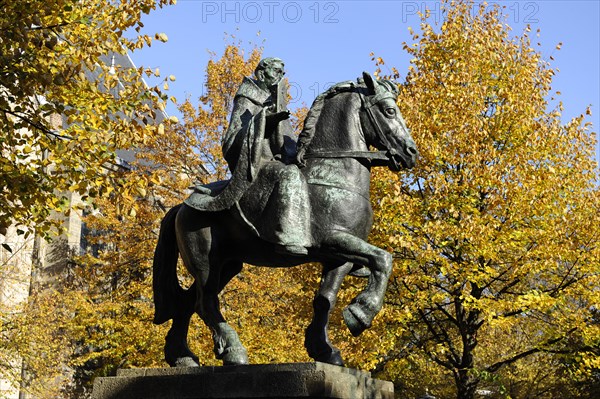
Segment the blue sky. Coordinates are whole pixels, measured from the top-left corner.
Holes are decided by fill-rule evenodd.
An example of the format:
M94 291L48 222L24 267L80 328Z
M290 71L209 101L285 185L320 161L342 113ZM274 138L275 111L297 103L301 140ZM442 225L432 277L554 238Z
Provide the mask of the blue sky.
M402 48L402 41L412 42L407 27L418 28L419 22L418 11L430 8L435 19L441 21L439 2L426 1L368 1L364 0L326 1L225 1L179 0L177 4L154 12L143 18L145 32L149 34L164 32L169 38L167 43L156 42L151 48L134 53L132 57L136 65L160 68L162 76L175 75L177 81L170 83L170 93L181 101L188 96L195 100L203 93L204 73L210 50L220 54L232 36L250 49L252 43L264 47L264 56L276 56L284 59L294 101L289 108L305 103L310 106L315 96L333 83L358 77L363 70L371 72L376 68L369 54L373 52L384 59L387 65L396 67L403 77L408 69L410 59ZM553 89L560 91L565 108L563 115L565 121L583 112L588 105L592 105L593 130L597 132L600 123L600 0L578 1L500 1L487 3L503 5L514 34L520 34L528 23L534 34L538 27L541 31L538 41L533 34L534 47L547 59L553 56L552 66L560 70L553 82ZM174 107L170 106L167 111L172 115L179 115ZM563 43L560 51L554 49L559 42Z

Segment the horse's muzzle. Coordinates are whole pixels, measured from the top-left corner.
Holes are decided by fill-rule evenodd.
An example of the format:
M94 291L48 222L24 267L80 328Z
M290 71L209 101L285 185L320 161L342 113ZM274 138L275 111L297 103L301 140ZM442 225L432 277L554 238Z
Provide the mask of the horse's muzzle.
M409 169L415 166L418 153L416 146L410 144L406 145L402 153L398 153L395 151L389 151L388 155L390 159L389 168L394 171L399 171L402 169Z

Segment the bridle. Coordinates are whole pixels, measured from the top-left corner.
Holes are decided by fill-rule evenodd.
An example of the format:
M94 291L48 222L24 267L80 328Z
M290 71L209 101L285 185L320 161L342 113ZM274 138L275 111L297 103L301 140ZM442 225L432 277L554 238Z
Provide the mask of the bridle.
M367 96L359 93L361 101L361 108L365 110L369 120L377 136L388 150L386 151L331 151L311 152L304 155L305 159L314 158L351 158L368 160L374 166L386 166L387 163L396 152L391 146L387 138L375 116L372 108L378 105L382 101L389 98L396 99L391 92L379 90L373 96Z
M384 146L387 150L385 153L388 159L397 154L390 144L388 139L376 118L375 117L373 111L373 107L377 106L382 101L389 98L395 100L396 98L391 92L378 90L375 94L369 97L361 96L362 107L365 108L368 117L373 127L377 137L381 140Z

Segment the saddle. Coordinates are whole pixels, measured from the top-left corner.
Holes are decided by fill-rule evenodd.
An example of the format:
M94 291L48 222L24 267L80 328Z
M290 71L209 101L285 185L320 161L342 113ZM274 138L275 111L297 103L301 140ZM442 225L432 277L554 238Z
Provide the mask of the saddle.
M226 178L226 180L217 181L192 187L193 192L190 197L196 199L189 199L185 201L190 201L193 203L199 199L195 197L196 195L201 196L205 196L207 195L214 198L220 194L225 188L229 184L230 180Z
M308 244L307 240L302 238L309 230L309 215L308 186L304 177L296 165L287 165L279 161L269 161L262 164L256 177L245 189L243 193L230 187L236 183L234 179L219 181L195 187L193 193L184 201L187 205L199 210L219 211L226 210L234 212L257 236L273 243L300 242ZM295 237L296 229L300 235Z

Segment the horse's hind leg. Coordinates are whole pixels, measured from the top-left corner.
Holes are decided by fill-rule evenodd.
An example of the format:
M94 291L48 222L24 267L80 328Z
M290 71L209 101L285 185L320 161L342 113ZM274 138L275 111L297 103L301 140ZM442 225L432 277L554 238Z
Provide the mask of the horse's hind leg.
M222 360L224 365L248 364L248 360L246 348L242 344L236 332L226 321L221 313L218 295L222 288L241 270L242 262L226 263L220 266L220 262L214 259L209 259L208 251L186 260L189 269L196 271L197 295L195 305L195 311L211 331L214 345L214 352L217 359Z
M337 300L337 295L344 278L351 269L353 265L350 263L346 263L340 266L328 264L324 264L322 277L319 289L313 301L313 305L314 311L313 320L307 328L305 334L305 347L310 357L316 361L343 366L343 361L339 349L332 345L328 337L328 328L329 318Z
M224 262L218 255L219 251L218 246L224 244L212 238L220 236L214 214L197 212L183 205L177 216L176 223L178 248L184 263L189 272L194 276L196 285L195 310L212 332L216 357L223 360L224 364L244 364L248 362L246 350L241 343L237 334L226 322L220 311L218 295L224 285L240 271L242 266L241 262L235 263Z
M195 294L196 288L194 283L187 292L182 303L180 303L179 312L173 319L172 325L165 339L164 353L166 362L172 367L198 367L199 358L189 349L187 340L189 325L191 317L194 312L195 300Z
M242 267L242 263L237 261L223 263L218 273L211 275L204 286L202 294L197 303L197 311L199 315L205 323L211 329L214 345L214 351L216 358L222 360L224 365L231 365L248 364L247 350L242 344L237 333L225 320L220 310L220 304L218 295L227 283L241 271Z
M339 230L330 235L323 241L322 248L329 250L344 261L367 266L371 272L366 288L361 292L343 312L344 319L352 334L356 336L362 333L365 329L369 328L376 314L381 310L389 277L392 271L392 257L390 253L372 245L353 235Z

